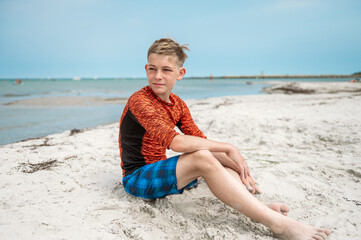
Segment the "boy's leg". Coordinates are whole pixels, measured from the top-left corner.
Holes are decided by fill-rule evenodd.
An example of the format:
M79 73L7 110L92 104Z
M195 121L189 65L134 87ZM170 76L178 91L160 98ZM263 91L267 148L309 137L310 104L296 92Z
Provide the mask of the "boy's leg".
M306 225L282 215L272 210L263 204L243 187L219 162L208 150L196 151L197 152L182 155L178 161L176 170L178 189L180 189L199 176L203 177L212 192L216 197L229 206L235 209L254 220L263 224L271 229L277 237L284 239L325 239L330 232L329 230L319 229Z
M288 215L289 209L287 205L283 204L273 203L268 203L270 204L265 204L265 205L273 210L282 214L286 216ZM225 169L230 173L230 175L234 177L240 186L243 186L243 184L238 173L232 169L226 167Z

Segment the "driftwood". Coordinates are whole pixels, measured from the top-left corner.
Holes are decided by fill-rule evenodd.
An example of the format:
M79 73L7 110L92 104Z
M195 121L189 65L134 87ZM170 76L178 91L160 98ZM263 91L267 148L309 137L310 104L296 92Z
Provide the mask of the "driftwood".
M72 129L70 132L69 136L70 136L83 132L83 130L78 129L74 128L76 129Z
M286 84L282 86L272 86L264 88L263 87L263 92L269 93L270 94L274 93L293 94L314 94L316 91L312 89L307 89L299 87L299 84L295 83L289 83L291 84Z
M46 161L38 163L29 163L31 162L24 163L20 163L18 167L18 170L25 173L33 173L40 170L48 170L52 167L56 166L58 162L57 160L48 160L50 161Z
M286 87L288 86L284 87L273 88L272 91L276 92L280 92L286 94L311 94L315 93L315 90L309 89L305 89L293 87Z
M48 143L50 139L49 138L45 138L44 141L44 143L40 144L36 144L23 146L23 148L28 147L32 148L30 149L33 150L34 150L40 147L54 146ZM40 137L39 139L41 139Z

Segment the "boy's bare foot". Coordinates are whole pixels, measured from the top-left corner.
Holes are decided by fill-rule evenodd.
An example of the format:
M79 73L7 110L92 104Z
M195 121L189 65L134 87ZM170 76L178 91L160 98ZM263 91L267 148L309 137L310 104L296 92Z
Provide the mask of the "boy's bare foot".
M270 229L274 232L274 236L281 239L290 240L302 240L311 239L322 240L327 238L327 236L332 232L328 229L323 229L317 228L304 224L293 219L288 218L284 220L284 224L282 227L278 227L273 229Z
M282 214L286 216L287 216L288 212L289 212L289 208L288 206L284 204L273 203L269 203L265 205L267 206L273 210Z

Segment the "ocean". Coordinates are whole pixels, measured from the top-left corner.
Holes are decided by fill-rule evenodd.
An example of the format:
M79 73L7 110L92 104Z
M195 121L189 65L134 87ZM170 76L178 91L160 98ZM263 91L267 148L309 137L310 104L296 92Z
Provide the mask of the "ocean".
M37 106L3 105L7 103L24 99L58 97L90 97L113 98L127 98L134 92L147 85L147 79L83 79L79 80L67 79L28 79L22 80L21 84L15 84L14 80L1 79L0 82L0 145L11 143L30 138L40 137L73 129L91 128L100 125L119 121L124 105L106 104L108 105L64 106ZM262 94L262 88L266 86L265 79L214 79L211 81L208 79L184 79L178 82L172 91L183 99L200 99L225 96L238 95L249 95ZM344 79L325 78L321 79L270 79L273 81L305 81L324 82L347 81L351 79Z

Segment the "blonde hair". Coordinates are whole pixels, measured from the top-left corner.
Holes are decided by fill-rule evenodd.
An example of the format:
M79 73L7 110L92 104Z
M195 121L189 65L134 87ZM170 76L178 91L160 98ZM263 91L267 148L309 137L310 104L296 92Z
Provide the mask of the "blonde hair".
M179 43L174 40L170 38L161 38L163 39L156 40L150 47L148 51L147 57L148 59L151 54L168 55L175 55L177 59L177 66L182 67L184 63L188 56L185 52L185 49L189 51L188 44L180 45L179 44Z

